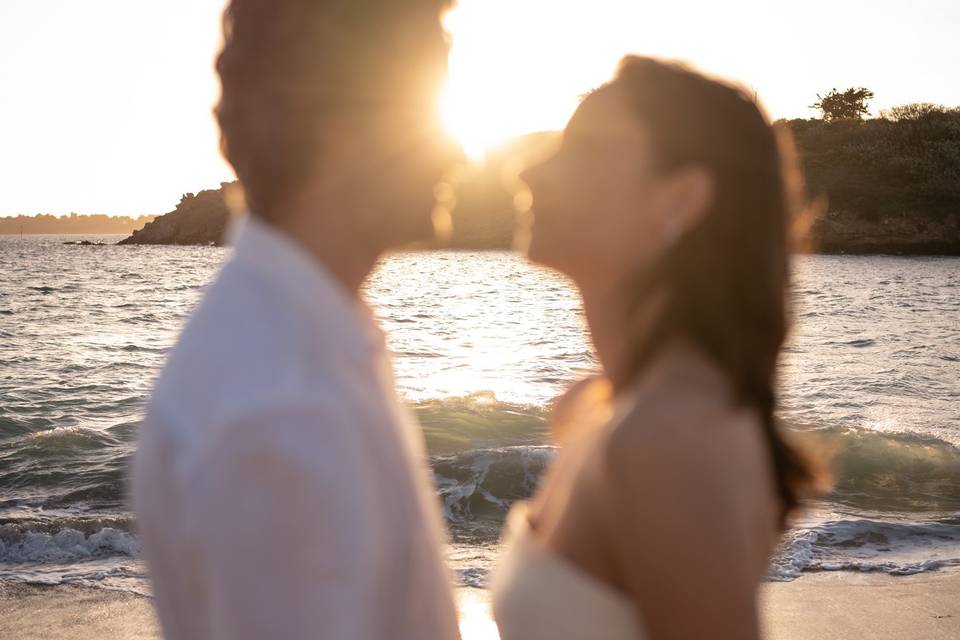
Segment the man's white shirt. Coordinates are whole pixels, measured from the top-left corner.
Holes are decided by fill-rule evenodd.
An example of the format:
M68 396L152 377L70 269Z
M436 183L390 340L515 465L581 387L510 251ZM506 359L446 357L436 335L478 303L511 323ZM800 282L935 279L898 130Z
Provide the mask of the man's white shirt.
M143 425L133 473L134 501L164 636L173 639L326 638L341 640L408 639L459 638L449 575L442 558L444 535L437 502L424 465L422 435L398 400L383 338L367 310L291 239L254 217L246 217L234 234L235 250L184 329L158 381Z

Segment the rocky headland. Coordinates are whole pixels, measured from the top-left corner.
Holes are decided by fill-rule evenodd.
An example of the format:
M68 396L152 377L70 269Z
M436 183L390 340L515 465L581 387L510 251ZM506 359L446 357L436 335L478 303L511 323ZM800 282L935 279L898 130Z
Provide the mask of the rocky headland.
M859 121L792 120L778 123L792 130L804 169L809 195L825 199L827 210L810 224L809 238L799 244L812 253L849 254L960 255L960 109L920 110L894 120L883 118ZM559 136L551 131L520 137L489 153L484 163L465 171L455 183L452 212L453 234L447 246L468 249L509 249L515 230L514 199L519 168L554 149ZM225 182L219 189L184 195L174 211L160 216L120 244L221 244L229 213L224 197Z
M220 188L201 191L195 194L185 193L173 211L159 216L117 244L125 245L161 244L186 245L221 245L224 240L224 234L229 214L224 192L232 183L221 183Z

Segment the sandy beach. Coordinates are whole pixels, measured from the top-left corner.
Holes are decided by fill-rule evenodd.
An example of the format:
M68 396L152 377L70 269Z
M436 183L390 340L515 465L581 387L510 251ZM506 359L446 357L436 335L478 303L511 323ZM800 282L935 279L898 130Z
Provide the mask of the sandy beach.
M960 571L897 577L872 574L832 573L808 574L793 582L766 584L761 603L761 612L768 639L773 640L858 640L915 639L934 640L960 637Z
M839 573L810 574L790 583L771 583L764 586L761 608L767 638L771 640L873 640L914 639L934 640L960 637L960 571L901 577ZM146 640L160 637L149 598L106 590L72 587L45 587L7 585L0 587L0 637L24 640L102 640ZM495 628L489 617L487 594L483 590L463 588L458 591L464 640L497 640Z

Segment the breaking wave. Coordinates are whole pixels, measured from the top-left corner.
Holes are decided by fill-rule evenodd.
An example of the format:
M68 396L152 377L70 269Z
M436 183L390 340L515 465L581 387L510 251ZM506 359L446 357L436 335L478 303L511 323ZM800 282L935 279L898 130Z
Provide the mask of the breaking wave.
M768 576L774 581L788 581L797 578L804 572L833 571L879 572L891 575L910 575L960 565L960 520L954 519L935 520L924 522L898 522L853 519L829 521L796 529L788 534L778 550Z
M828 428L804 432L800 437L832 451L836 476L835 489L826 502L836 512L826 521L805 523L789 533L777 553L769 573L772 580L790 580L810 571L867 571L903 575L960 565L960 523L953 514L960 512L960 448L931 437L847 428ZM530 497L557 450L549 442L546 412L543 408L502 402L489 392L462 397L431 400L413 406L424 430L430 463L443 511L455 543L496 545L505 515L514 502ZM125 423L104 430L68 426L29 433L13 431L0 442L0 487L15 488L20 498L3 506L27 509L57 509L79 504L101 508L111 505L123 513L125 468L136 432L135 424ZM66 517L47 521L0 521L0 563L7 566L89 563L111 558L136 560L140 545L127 520L85 520ZM114 581L129 568L112 566L85 573ZM483 580L469 563L459 570L466 584Z
M71 563L106 557L123 556L137 557L140 553L140 544L136 537L127 531L110 527L105 527L89 534L72 528L61 529L53 533L28 531L21 535L4 539L0 538L0 563Z

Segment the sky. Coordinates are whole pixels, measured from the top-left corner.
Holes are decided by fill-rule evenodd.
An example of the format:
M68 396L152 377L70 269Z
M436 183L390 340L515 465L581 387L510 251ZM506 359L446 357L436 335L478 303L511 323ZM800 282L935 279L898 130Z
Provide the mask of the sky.
M537 130L562 128L582 94L608 80L623 54L636 53L680 59L709 72L736 81L755 91L773 118L813 117L809 104L832 87L866 86L875 92L872 111L919 100L960 107L960 3L956 0L806 0L800 3L777 0L659 0L463 0L445 20L453 39L450 82L441 100L445 122L471 154L510 136ZM221 0L0 0L0 216L39 213L159 214L172 209L183 193L214 187L234 176L219 154L217 131L211 112L219 91L212 65L220 40Z

